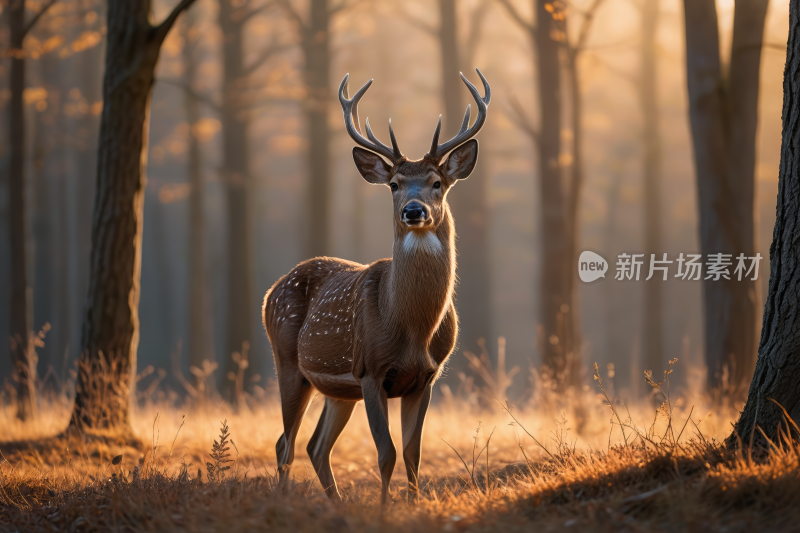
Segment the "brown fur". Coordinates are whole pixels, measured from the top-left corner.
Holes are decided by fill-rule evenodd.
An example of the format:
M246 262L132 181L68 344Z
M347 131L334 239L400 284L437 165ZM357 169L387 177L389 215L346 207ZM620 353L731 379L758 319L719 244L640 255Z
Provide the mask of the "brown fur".
M378 449L384 501L396 454L388 429L387 398L402 397L403 449L411 491L416 491L423 421L433 386L456 342L457 318L453 302L456 262L454 223L445 196L458 178L467 178L477 160L477 141L472 140L457 148L441 166L429 159L410 161L405 158L390 167L376 155L360 148L353 149L357 167L367 181L378 184L398 184L393 194L394 240L393 257L364 265L340 259L320 257L304 261L275 283L264 298L263 321L272 346L279 383L285 429L276 446L282 482L286 479L293 459L296 433L315 390L327 396L325 409L307 451L330 498L339 497L329 460L332 447L351 415L355 402L364 398L371 429ZM423 205L428 215L422 226L410 227L403 219L403 208L413 201Z

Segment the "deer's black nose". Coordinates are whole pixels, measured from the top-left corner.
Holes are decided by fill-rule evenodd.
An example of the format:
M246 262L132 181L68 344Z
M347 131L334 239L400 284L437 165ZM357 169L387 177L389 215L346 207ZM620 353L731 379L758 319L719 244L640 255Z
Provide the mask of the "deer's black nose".
M403 212L403 216L404 220L408 223L422 222L427 219L427 214L425 209L420 203L416 202L412 202L404 207Z

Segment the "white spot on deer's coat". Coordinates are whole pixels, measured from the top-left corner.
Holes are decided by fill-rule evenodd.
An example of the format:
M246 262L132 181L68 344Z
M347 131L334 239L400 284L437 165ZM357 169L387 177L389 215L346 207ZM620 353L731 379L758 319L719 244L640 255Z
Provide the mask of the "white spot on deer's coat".
M403 250L410 254L419 251L432 255L443 252L442 244L433 231L427 231L419 233L415 231L411 231L403 238Z

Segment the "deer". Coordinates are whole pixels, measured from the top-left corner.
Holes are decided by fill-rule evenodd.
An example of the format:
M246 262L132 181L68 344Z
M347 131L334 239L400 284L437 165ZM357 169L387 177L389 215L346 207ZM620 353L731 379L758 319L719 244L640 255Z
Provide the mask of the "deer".
M431 401L433 387L456 343L458 322L454 301L456 278L455 224L447 200L448 191L459 181L468 178L477 164L478 142L474 138L485 123L492 90L480 70L476 69L485 89L483 97L462 73L461 78L477 103L476 121L469 127L471 108L468 104L461 127L453 138L439 145L442 118L440 114L429 152L420 160L409 160L400 150L389 119L390 147L378 140L365 120L366 138L362 135L357 105L374 80L370 80L349 99L347 73L339 85L339 97L347 133L357 145L352 153L358 173L369 183L388 187L392 196L394 231L392 257L365 265L337 258L319 257L303 261L276 282L265 294L262 310L263 323L272 348L279 387L284 432L275 444L280 486L287 487L298 430L316 392L324 396L324 408L306 449L322 486L330 500L342 500L331 466L331 451L358 403L363 399L369 426L377 450L381 484L381 505L385 504L397 453L390 434L388 398L401 398L402 451L408 479L408 498L415 503L419 497L418 482L424 421Z

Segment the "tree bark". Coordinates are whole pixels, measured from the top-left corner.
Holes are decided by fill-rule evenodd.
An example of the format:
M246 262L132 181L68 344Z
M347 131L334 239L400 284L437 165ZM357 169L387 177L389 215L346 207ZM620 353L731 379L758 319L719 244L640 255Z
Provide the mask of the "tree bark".
M102 69L106 39L103 34L100 43L80 53L77 68L80 74L76 85L80 92L80 96L88 104L90 111L77 118L78 127L75 140L76 154L74 184L71 188L74 195L74 233L73 237L74 261L73 281L77 307L81 305L89 287L91 245L93 200L95 196L96 175L98 160L98 139L100 123L100 117L92 113L91 106L102 99ZM80 7L85 13L96 9L99 15L94 30L99 31L102 24L101 18L105 12L105 2L98 3L94 0L81 0ZM73 309L75 317L71 330L79 339L80 331L79 313L83 312L82 308Z
M235 352L241 353L245 344L249 345L253 339L253 317L257 310L253 303L254 266L253 236L250 197L252 190L250 171L250 151L248 146L250 122L247 112L242 110L242 93L245 80L244 71L243 27L246 19L243 15L244 7L232 0L220 0L219 23L223 33L223 91L222 114L223 159L222 172L226 190L228 217L227 241L228 259L227 290L228 297L226 334L225 371L221 377L220 390L235 401L235 395L231 394L234 382L229 379L230 373L238 374L239 366L230 356ZM251 384L253 375L258 373L258 358L253 358L245 372L245 384Z
M190 185L189 208L189 289L188 293L189 331L188 346L189 364L198 368L203 368L202 362L213 357L209 348L210 342L208 318L205 254L204 181L200 143L194 129L200 119L200 103L192 90L186 90L184 96L184 103L187 122L189 126L188 137L187 171ZM193 12L186 15L182 25L184 70L184 81L190 89L195 86L197 75L197 65L196 50L199 39L198 31L194 24Z
M55 278L54 229L55 201L53 180L51 176L51 157L54 153L51 137L54 132L55 122L52 109L41 110L37 108L34 113L33 162L34 175L33 188L33 210L32 217L34 251L33 258L33 327L37 329L54 322ZM39 59L40 71L40 83L47 91L49 97L57 92L56 65L51 54L47 54ZM55 362L54 346L48 333L44 345L38 347L37 359L43 369Z
M449 138L457 133L461 125L464 111L462 104L463 83L460 79L461 63L459 59L459 53L456 9L454 0L439 0L439 6L440 24L438 33L441 57L442 101L444 105L444 110L442 138Z
M48 101L54 116L55 146L52 151L54 166L51 184L52 190L51 200L53 224L51 228L53 239L53 263L51 267L54 287L53 300L53 327L47 341L51 348L52 363L55 371L62 375L66 372L65 364L71 339L69 261L71 246L68 209L69 200L67 182L69 156L64 141L67 131L63 109L63 92L57 87L62 86L65 79L64 65L59 61L54 59L55 66L51 67L58 70L58 82L52 91L48 88Z
M92 227L92 249L90 263L90 280L81 337L81 364L71 425L84 429L107 429L130 433L129 403L136 366L136 354L139 338L138 307L140 292L141 254L149 105L155 69L162 43L178 15L194 1L182 0L163 23L154 27L149 22L151 7L149 0L110 2L107 9L107 47L103 88L103 109L101 117L96 191Z
M648 262L654 253L657 260L661 260L663 255L661 231L660 179L661 145L659 130L657 72L657 35L660 4L659 0L645 0L641 9L641 32L640 83L639 92L643 126L642 134L644 199L644 226L645 258ZM645 283L644 290L642 349L645 368L653 371L657 374L665 365L663 346L663 279L655 276Z
M308 210L305 246L305 257L325 256L332 254L329 229L330 165L330 132L328 126L329 106L332 100L329 87L330 69L330 21L331 17L328 0L310 0L308 19L301 31L304 57L304 77L307 93L304 105L308 142L307 159L308 182L307 187L307 206Z
M25 0L12 0L8 6L8 18L10 34L11 61L9 79L10 90L9 113L9 143L10 147L9 176L9 220L11 265L10 274L11 295L10 308L10 343L13 376L17 393L17 417L22 420L30 419L35 405L35 368L32 364L29 337L31 330L26 273L26 245L25 176L26 138L23 95L26 65L23 43L25 35Z
M147 249L148 255L148 264L153 274L146 277L156 288L154 298L157 302L158 316L157 326L149 336L158 340L155 350L157 357L169 358L171 353L176 349L178 338L175 334L175 312L173 302L173 279L171 275L170 264L169 243L166 229L168 204L162 203L156 195L156 201L151 203L147 208L148 226L150 245Z
M800 1L792 0L790 4L789 31L784 77L783 122L776 219L770 251L770 274L768 294L764 312L757 364L745 406L731 436L727 440L728 446L736 446L739 439L746 443L753 437L757 444L766 444L756 426L760 427L774 442L784 419L784 413L772 400L783 406L794 421L800 420L800 389L797 384L800 373L800 323L798 297L800 290L800 248L797 244L800 233L800 80Z
M542 362L554 375L560 385L566 387L576 378L571 373L572 364L568 359L573 356L571 317L570 275L573 269L569 263L570 249L569 229L567 225L566 203L562 191L562 171L560 162L562 107L561 68L559 52L562 43L554 38L558 33L558 25L548 10L549 0L535 0L537 27L534 35L538 80L538 101L540 113L540 123L538 138L540 201L541 268L539 278L539 318L541 325Z
M684 4L686 29L687 69L690 116L697 178L701 250L705 259L712 253L755 255L754 216L754 188L755 142L761 44L768 0L737 1L728 80L723 77L719 49L717 14L714 0L686 0ZM740 281L731 276L731 280L703 281L705 356L708 372L708 387L732 397L742 395L752 375L755 361L755 337L758 285L749 279Z
M487 151L482 150L481 161L467 182L454 188L448 198L458 230L458 269L457 306L459 321L459 348L477 353L480 349L477 341L482 338L489 340L491 321L490 275L489 269L487 179L486 157ZM473 73L472 57L458 53L460 49L468 50L476 44L468 42L459 47L457 14L454 0L439 0L440 22L438 35L441 53L442 101L445 107L442 138L451 138L459 130L463 116L465 88L459 76L460 72ZM474 26L466 41L479 38ZM462 358L456 358L456 366L462 365ZM482 23L478 20L473 25Z
M579 207L583 183L582 154L582 102L580 78L577 62L580 50L568 48L568 57L566 73L571 101L572 160L569 168L571 177L568 197L567 218L564 222L568 233L568 257L565 264L570 266L564 270L570 271L577 263L581 229ZM581 342L579 318L579 294L576 275L566 275L568 302L567 307L562 306L565 349L565 374L567 385L578 386L580 379L580 370L581 366L580 353ZM564 23L566 29L566 19Z

